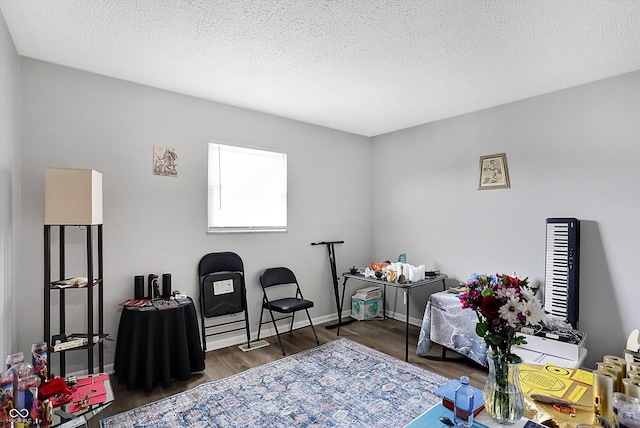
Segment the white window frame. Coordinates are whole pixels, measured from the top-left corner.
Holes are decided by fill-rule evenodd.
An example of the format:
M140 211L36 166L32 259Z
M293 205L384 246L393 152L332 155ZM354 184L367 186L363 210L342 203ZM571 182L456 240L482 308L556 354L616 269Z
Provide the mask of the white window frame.
M214 141L209 141L208 154L208 233L244 233L267 232L287 232L287 153L270 149L241 146Z

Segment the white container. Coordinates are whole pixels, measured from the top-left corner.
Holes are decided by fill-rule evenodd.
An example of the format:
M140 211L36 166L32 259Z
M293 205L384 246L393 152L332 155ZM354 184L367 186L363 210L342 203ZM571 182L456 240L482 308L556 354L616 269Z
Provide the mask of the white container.
M580 360L580 349L585 347L586 343L586 333L578 331L576 332L581 335L582 338L578 344L573 344L550 338L520 333L520 335L524 336L527 343L519 346L522 348L570 360Z

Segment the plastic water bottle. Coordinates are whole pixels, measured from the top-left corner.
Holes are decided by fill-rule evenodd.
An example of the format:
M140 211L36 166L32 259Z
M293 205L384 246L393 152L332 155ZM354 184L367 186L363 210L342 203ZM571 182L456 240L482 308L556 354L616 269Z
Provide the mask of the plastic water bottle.
M469 378L466 376L461 376L460 380L460 384L456 389L454 395L454 422L457 427L469 428L473 425L474 394L469 382Z

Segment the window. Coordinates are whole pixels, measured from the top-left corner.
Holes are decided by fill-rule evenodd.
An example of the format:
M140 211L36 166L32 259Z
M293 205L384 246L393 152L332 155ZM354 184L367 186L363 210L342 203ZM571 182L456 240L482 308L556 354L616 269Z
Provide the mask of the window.
M208 232L263 232L287 230L287 153L227 145L211 142L209 146L208 163Z

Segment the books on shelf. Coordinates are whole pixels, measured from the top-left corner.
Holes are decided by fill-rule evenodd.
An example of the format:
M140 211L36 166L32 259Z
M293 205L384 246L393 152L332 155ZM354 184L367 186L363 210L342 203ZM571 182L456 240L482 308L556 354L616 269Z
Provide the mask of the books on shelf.
M58 287L59 288L78 287L83 287L87 285L88 281L86 277L74 277L54 282L50 285Z
M54 352L57 352L65 350L79 347L83 346L87 344L87 338L79 338L77 339L69 339L65 341L61 342L55 343L53 347Z
M67 337L72 340L80 339L84 340L86 346L87 342L88 344L87 334L79 333L73 333ZM103 338L109 336L107 335L94 335L93 338L93 343L95 344L103 342Z
M67 336L62 334L60 335L56 335L52 337L53 346L52 347L54 352L58 352L85 346L88 344L88 334L79 334L75 333ZM103 337L97 335L93 335L93 343L95 344L99 343L103 341Z

